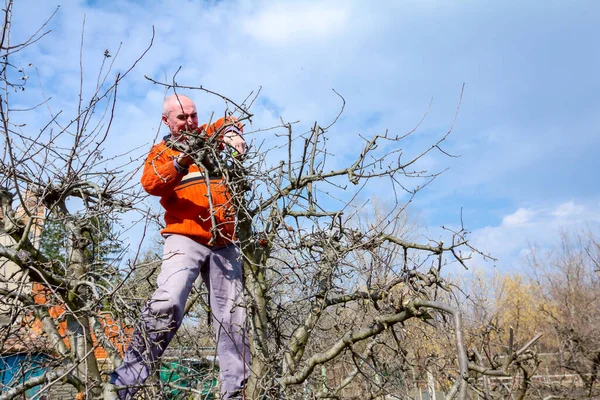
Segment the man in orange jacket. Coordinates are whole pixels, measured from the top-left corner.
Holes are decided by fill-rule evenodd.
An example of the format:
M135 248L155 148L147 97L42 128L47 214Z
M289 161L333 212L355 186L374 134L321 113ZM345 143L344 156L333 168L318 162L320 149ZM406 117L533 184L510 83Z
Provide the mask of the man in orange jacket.
M171 95L164 100L162 120L171 133L152 148L146 160L141 181L143 187L149 194L158 196L165 211L165 227L161 232L165 240L163 261L157 282L158 287L143 312L143 322L136 328L123 362L111 375L110 382L105 388L105 399L130 399L155 367L183 320L185 304L195 280L201 275L209 293L210 307L217 338L217 352L219 359L222 399L241 399L241 392L249 374L250 355L246 330L246 311L244 305L240 253L235 237L235 215L228 190L221 176L208 176L211 172L202 170L189 155L176 150L172 144L188 140L185 132L206 133L208 137L217 134L216 142L221 146L232 146L238 154L245 154L246 148L241 125L232 118L222 118L210 126L199 126L195 103L184 95Z

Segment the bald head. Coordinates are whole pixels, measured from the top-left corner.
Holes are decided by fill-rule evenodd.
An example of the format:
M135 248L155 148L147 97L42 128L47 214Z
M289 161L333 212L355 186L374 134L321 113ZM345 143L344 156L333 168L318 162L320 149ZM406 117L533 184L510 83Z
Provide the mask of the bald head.
M162 112L162 116L168 116L169 111L177 108L181 109L183 103L190 103L194 104L192 100L188 97L184 95L178 94L174 94L166 97L163 103Z
M177 135L181 131L195 131L198 127L198 118L194 102L187 96L179 94L169 95L164 101L163 104L162 119L165 125L169 127L171 133Z

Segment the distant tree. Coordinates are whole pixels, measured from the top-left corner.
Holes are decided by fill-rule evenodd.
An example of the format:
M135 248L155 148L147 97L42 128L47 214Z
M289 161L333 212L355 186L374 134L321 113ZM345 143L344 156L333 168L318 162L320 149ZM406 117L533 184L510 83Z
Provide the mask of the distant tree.
M544 324L545 318L540 312L543 300L539 286L529 278L518 273L506 273L496 272L488 277L482 274L476 275L472 280L468 281L470 298L474 308L473 321L480 326L487 326L493 335L493 340L502 343L506 343L512 334L514 343L523 343L530 339L545 328ZM537 343L542 343L544 339Z
M67 259L67 239L66 230L64 226L50 215L44 222L41 232L40 239L40 252L46 255L50 259L56 260L62 263L66 263Z
M596 398L600 392L598 388L600 354L600 344L597 333L600 328L599 298L600 288L600 277L597 272L600 264L600 245L595 235L588 231L576 231L562 234L562 242L553 249L544 252L532 247L523 263L524 275L517 273L474 274L472 278L463 282L460 286L468 288L464 309L466 317L467 342L472 351L473 359L486 359L497 368L508 358L494 358L505 352L506 347L517 348L527 344L531 337L538 338L534 346L546 355L544 361L533 352L525 351L522 358L512 363L513 373L518 379L509 384L490 383L484 378L480 390L489 398L512 396L519 398ZM562 385L552 385L554 377L547 381L533 380L532 376L542 374L558 377L565 375ZM572 379L573 374L581 379Z
M544 300L538 287L530 278L517 273L496 272L490 276L478 271L461 285L468 288L468 297L463 308L467 317L466 327L469 346L472 351L471 356L473 360L485 360L499 369L510 360L510 375L520 378L514 380L509 384L490 384L485 377L479 388L487 398L506 397L509 393L520 399L531 397L540 388L531 388L531 377L537 372L540 361L530 348L532 337L537 346L545 346L545 350L550 350L544 317L541 312ZM518 354L517 359L511 361L510 354Z
M539 254L533 250L528 264L536 271L536 278L544 298L542 312L546 316L549 328L558 341L559 366L577 374L585 384L587 398L597 398L600 394L599 382L600 376L600 297L600 277L598 273L600 262L600 242L596 236L590 232L581 231L570 233L563 233L561 246L549 254Z
M91 244L85 250L85 257L88 263L92 264L95 263L104 264L117 262L121 257L124 250L122 243L116 238L111 225L107 219L101 216L95 218L91 218L89 222L89 229L83 232L83 237L89 240ZM40 251L49 258L64 263L67 261L68 237L68 231L62 221L50 213L45 219L41 229L40 242Z

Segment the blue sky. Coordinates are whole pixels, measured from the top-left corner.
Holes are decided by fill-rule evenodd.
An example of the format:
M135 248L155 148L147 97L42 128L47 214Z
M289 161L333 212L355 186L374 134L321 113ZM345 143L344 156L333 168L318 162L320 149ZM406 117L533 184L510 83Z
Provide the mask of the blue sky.
M95 68L107 48L113 55L122 41L122 49L114 71L121 70L147 46L153 25L156 31L155 44L119 91L121 95L108 153L138 145L150 145L157 132L163 92L144 79L144 74L159 79L170 78L181 65L178 83L208 87L239 101L262 85L254 113L253 129L276 125L281 116L288 121L300 121L296 129L303 132L316 121L327 122L336 117L341 102L331 88L343 95L347 103L344 115L329 134L329 144L340 164L358 151L358 136L385 132L404 134L418 122L433 98L432 109L417 133L403 145L408 153L419 151L443 135L452 122L463 82L465 90L456 126L444 149L462 157L455 159L438 154L426 157L422 165L433 171L450 169L417 197L410 211L431 236L436 237L439 225L458 226L462 207L464 224L472 231L473 243L499 257L498 268L514 269L531 242L546 249L558 242L560 229L588 228L600 234L600 187L598 180L600 141L600 3L596 1L376 1L153 1L52 1L18 0L14 6L13 43L27 36L60 5L59 11L49 25L53 33L20 57L23 66L33 63L38 68L46 96L53 95L53 108L71 110L78 83L80 31L85 13L84 65L88 81L94 81ZM225 108L222 100L193 92L202 119ZM37 102L37 79L30 79L31 89L15 99L25 105ZM255 140L276 143L276 139L267 132L256 135ZM388 195L372 187L370 194L385 201Z

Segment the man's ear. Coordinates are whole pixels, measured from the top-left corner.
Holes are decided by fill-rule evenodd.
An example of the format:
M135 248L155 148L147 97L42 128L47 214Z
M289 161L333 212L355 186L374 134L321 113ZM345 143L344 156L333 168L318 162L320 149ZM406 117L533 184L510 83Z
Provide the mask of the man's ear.
M167 116L163 115L162 118L162 120L165 124L166 125L168 126Z

